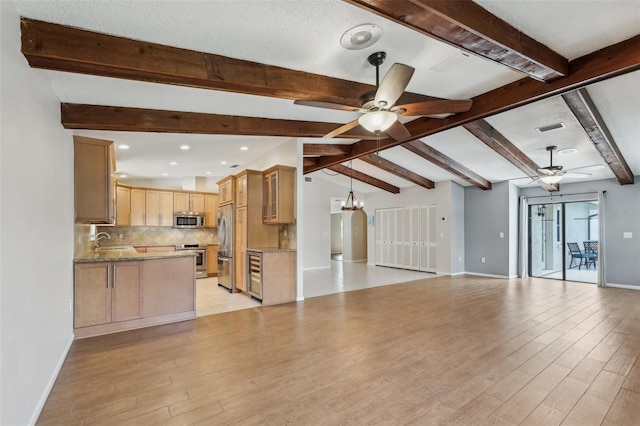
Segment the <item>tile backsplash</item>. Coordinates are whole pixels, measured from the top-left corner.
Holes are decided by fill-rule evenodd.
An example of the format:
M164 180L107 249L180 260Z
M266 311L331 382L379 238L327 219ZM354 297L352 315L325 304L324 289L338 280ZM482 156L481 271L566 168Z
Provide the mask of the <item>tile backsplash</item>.
M177 229L165 227L98 227L98 231L103 232L107 232L111 237L111 239L102 241L101 246L127 245L140 246L155 246L198 243L203 244L218 244L218 236L217 229Z

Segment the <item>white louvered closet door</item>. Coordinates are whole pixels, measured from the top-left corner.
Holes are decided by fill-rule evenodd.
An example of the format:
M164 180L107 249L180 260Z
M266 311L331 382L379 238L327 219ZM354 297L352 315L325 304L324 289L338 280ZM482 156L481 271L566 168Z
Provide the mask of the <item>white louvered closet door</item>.
M406 269L419 270L420 264L420 259L419 255L420 251L420 209L418 206L404 208L404 227L403 260L403 267Z
M383 216L384 210L379 209L375 211L375 220L374 224L375 234L375 264L378 265L384 266L383 257L384 244L383 233L383 223L384 225Z
M419 269L423 271L436 272L437 268L437 240L436 223L437 225L436 209L436 205L420 206L420 265Z

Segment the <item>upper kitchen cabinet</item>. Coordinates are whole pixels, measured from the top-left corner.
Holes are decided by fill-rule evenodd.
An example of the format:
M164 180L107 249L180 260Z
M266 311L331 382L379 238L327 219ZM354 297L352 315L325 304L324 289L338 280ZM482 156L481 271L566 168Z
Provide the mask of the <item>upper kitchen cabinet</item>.
M146 226L164 226L171 227L173 224L174 200L174 193L172 192L155 190L146 190L145 199L145 222Z
M130 192L130 226L145 226L146 222L146 190L137 188L132 188Z
M204 194L200 193L196 194L183 192L174 192L174 206L173 208L175 212L205 212L205 203Z
M204 198L205 228L217 228L218 226L217 216L218 212L218 194L205 194Z
M235 207L241 207L247 205L247 172L245 171L239 174L234 176L235 184L235 197L234 199Z
M115 182L113 175L115 168L115 159L112 141L91 138L79 136L74 136L74 170L75 192L75 219L77 223L100 224L115 224Z
M219 189L219 205L223 205L228 204L233 202L233 184L234 180L233 176L229 176L217 182Z
M131 189L127 187L120 186L118 185L116 189L116 226L130 226L131 224L130 217L131 219Z
M294 223L295 219L294 214L294 198L295 168L281 165L277 165L268 169L263 172L263 222L269 224L283 224Z

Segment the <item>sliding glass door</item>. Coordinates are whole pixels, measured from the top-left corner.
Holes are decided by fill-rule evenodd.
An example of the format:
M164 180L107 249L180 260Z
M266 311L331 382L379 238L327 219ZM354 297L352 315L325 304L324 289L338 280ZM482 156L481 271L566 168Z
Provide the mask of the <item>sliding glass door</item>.
M598 210L597 201L587 201L529 205L529 276L593 283L597 283L598 231Z

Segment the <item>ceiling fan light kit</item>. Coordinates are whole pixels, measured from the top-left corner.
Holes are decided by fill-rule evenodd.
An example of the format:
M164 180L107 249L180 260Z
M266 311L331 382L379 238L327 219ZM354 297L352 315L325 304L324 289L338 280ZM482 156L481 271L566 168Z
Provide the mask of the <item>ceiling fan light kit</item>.
M554 184L560 182L563 176L561 175L550 175L548 176L544 176L539 180L541 181L548 184Z
M372 24L363 24L352 28L344 33L340 39L340 43L342 47L348 50L360 50L371 46L377 42L382 36L382 30L379 26Z
M360 125L369 131L377 134L385 131L392 125L397 121L397 115L389 111L380 110L376 111L369 112L359 117L358 121Z

